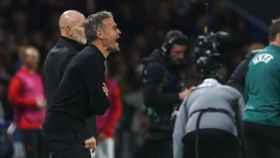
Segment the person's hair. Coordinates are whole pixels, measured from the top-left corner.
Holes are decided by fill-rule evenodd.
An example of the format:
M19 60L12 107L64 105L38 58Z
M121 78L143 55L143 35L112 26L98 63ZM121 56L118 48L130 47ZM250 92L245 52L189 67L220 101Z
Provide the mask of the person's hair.
M280 18L279 18L272 20L272 23L269 29L269 39L270 41L275 40L277 34L280 33Z
M89 43L95 40L96 40L97 36L97 31L101 26L102 28L103 20L105 19L113 17L112 13L108 11L101 11L94 14L88 16L85 23L85 33L87 40Z
M163 45L162 43L161 50L162 54L165 55L169 54L170 49L175 45L173 44L184 45L188 45L189 43L188 37L182 32L178 30L171 30L167 32L164 38Z
M23 61L27 56L27 51L28 49L32 49L36 51L38 54L39 56L40 54L39 53L39 49L38 49L35 47L31 45L25 45L27 46L23 46L22 51L22 55L21 53Z

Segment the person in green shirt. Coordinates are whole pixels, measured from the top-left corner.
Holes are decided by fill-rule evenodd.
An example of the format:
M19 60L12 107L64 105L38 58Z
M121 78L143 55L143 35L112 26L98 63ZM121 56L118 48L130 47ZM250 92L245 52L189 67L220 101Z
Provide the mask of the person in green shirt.
M245 133L247 144L247 148L248 158L268 158L279 157L280 149L280 19L273 21L273 22L270 28L269 33L270 44L266 47L262 49L256 50L256 53L249 63L245 81L244 97L246 106L245 105L244 113L243 122L244 120ZM276 149L277 154L272 152L272 148Z

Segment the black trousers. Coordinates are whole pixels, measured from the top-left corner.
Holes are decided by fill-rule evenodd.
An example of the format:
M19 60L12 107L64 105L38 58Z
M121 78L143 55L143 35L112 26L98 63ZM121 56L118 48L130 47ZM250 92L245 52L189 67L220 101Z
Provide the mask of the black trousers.
M195 131L190 133L185 136L183 140L184 142L184 158L197 158L197 151L199 154L198 158L238 158L240 153L239 150L238 139L233 135L227 132L222 130L212 129L200 129L199 131ZM196 150L196 138L198 135L198 145L197 143L198 150Z
M80 134L76 132L64 131L66 132L44 132L44 138L47 144L48 148L48 150L49 158L90 158L90 153L89 149L84 148L84 143L83 145L84 139L85 138L81 138Z
M43 138L42 134L42 130L38 129L39 130L20 130L21 135L22 137L22 141L24 145L25 149L26 155L27 158L46 158L47 156L47 154Z
M156 140L150 139L146 141L142 147L138 152L136 152L135 158L171 158L173 157L172 152L172 140L170 139Z
M278 127L263 125L254 123L244 122L245 136L245 142L246 158L279 158L280 156L280 127Z

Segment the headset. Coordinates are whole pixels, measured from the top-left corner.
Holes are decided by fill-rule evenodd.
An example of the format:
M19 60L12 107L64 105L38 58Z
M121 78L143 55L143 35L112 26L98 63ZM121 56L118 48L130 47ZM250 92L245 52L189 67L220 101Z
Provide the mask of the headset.
M178 30L171 30L167 32L165 36L164 41L160 48L160 51L163 56L167 56L169 51L172 47L173 45L177 43L180 44L185 45L189 45L189 39L185 34Z

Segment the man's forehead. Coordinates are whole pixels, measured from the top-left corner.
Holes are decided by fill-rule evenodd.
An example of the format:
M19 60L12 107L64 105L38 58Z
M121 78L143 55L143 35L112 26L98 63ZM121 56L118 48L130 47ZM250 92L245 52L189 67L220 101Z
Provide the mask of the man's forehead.
M85 22L85 20L86 20L84 15L76 11L66 11L66 12L62 14L59 20L60 20L59 23L62 26L68 26L72 27L80 24Z
M84 23L86 20L87 19L83 16L81 16L76 19L78 23Z
M27 48L26 51L26 55L35 55L35 56L39 55L39 52L35 49L31 48Z
M188 46L183 44L174 44L172 48L177 49L184 49L188 48Z
M107 18L103 20L103 24L108 25L116 25L116 24L113 18L111 17L109 18Z

